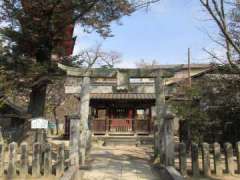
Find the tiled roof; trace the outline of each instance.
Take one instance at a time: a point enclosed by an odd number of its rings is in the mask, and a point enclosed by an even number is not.
[[[188,64],[172,64],[168,65],[155,65],[154,68],[167,69],[177,68],[177,67],[182,69],[186,69],[188,68]],[[209,64],[190,64],[190,68],[196,69],[194,68],[201,69],[211,68],[211,66],[213,65]]]
[[[151,93],[93,93],[90,95],[91,99],[113,99],[117,100],[124,99],[141,100],[155,100],[155,94]]]

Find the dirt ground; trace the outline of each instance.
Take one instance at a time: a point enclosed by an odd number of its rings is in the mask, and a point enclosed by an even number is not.
[[[90,156],[92,160],[91,165],[91,169],[85,171],[81,170],[82,177],[78,180],[157,180],[161,179],[159,174],[151,167],[150,158],[151,153],[151,148],[146,147],[122,146],[110,146],[104,147],[95,148],[92,152]]]

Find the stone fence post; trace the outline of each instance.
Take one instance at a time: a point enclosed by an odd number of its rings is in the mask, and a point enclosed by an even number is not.
[[[209,148],[209,144],[207,143],[202,143],[202,156],[203,170],[203,174],[206,176],[210,176],[211,172],[210,167],[210,163]]]
[[[192,171],[193,177],[198,177],[200,175],[199,168],[199,154],[198,145],[194,143],[191,145],[191,151],[192,167]]]
[[[213,150],[214,166],[214,171],[217,176],[221,176],[223,172],[221,171],[223,171],[221,165],[221,148],[219,143],[215,142],[213,145]]]
[[[0,125],[0,177],[4,175],[4,142],[2,134],[2,128]]]
[[[4,175],[4,144],[0,142],[0,177]]]
[[[240,142],[236,142],[236,150],[234,151],[231,143],[224,143],[224,152],[225,164],[222,160],[223,155],[221,152],[221,147],[219,143],[216,142],[212,144],[213,149],[212,150],[214,151],[210,151],[210,145],[207,143],[203,143],[201,144],[202,162],[202,168],[203,176],[207,177],[211,176],[211,166],[210,161],[213,161],[214,169],[214,171],[213,171],[215,175],[221,177],[223,174],[223,172],[233,176],[237,173],[240,174]],[[199,154],[200,152],[198,148],[198,144],[192,143],[191,146],[191,156],[192,170],[192,174],[193,178],[197,178],[200,176],[199,159]],[[186,147],[185,143],[180,142],[178,150],[179,150],[179,170],[183,176],[187,175],[187,167],[186,163],[187,157]],[[224,170],[223,165],[225,165],[225,171],[222,170]]]
[[[44,171],[44,176],[48,176],[52,174],[52,163],[51,148],[51,144],[47,143],[45,146],[44,159],[44,169],[43,167]]]
[[[12,177],[16,176],[16,157],[17,145],[14,141],[13,143],[9,144],[9,155],[8,170],[8,178],[12,178]]]
[[[228,143],[225,143],[224,146],[225,157],[225,161],[226,173],[228,173],[232,175],[234,175],[234,169],[233,162],[234,164],[233,155],[233,151],[232,144]]]
[[[236,143],[236,148],[237,162],[237,173],[240,174],[240,141]]]
[[[33,148],[32,163],[32,176],[35,177],[39,177],[41,175],[40,172],[40,165],[41,145],[40,143],[35,143],[33,144]]]
[[[41,156],[41,144],[39,143],[34,143],[32,148],[32,168],[31,166],[32,173],[29,174],[29,151],[28,144],[25,142],[21,143],[19,150],[20,156],[18,156],[17,151],[17,143],[14,142],[9,144],[8,152],[9,152],[8,156],[9,157],[4,160],[4,146],[1,142],[0,145],[0,179],[26,179],[31,178],[29,179],[37,178],[46,179],[43,177],[53,176],[52,169],[53,164],[51,155],[52,153],[51,144],[47,143],[45,146],[45,148],[43,160],[43,164],[44,166],[42,170],[41,168],[41,164],[40,160]],[[55,165],[56,165],[56,178],[63,175],[64,173],[65,167],[65,163],[64,144],[62,144],[58,146],[57,150],[57,161]],[[5,168],[4,163],[4,162],[8,162],[8,165],[6,169]],[[71,167],[66,167],[67,170]],[[4,172],[6,170],[6,174],[5,176]],[[77,168],[74,169],[78,170]]]
[[[21,177],[26,177],[28,174],[28,147],[27,142],[26,144],[25,142],[21,144],[20,149],[20,154],[21,152],[20,159],[20,167],[19,172]]]

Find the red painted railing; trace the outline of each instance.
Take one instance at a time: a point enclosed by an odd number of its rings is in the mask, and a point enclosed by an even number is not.
[[[128,132],[145,133],[149,133],[151,128],[150,120],[146,119],[107,119],[101,118],[103,119],[97,118],[92,120],[92,126],[94,133],[99,134],[105,134],[106,132],[106,131],[119,133],[124,132]]]
[[[112,132],[128,132],[133,131],[132,124],[133,120],[131,119],[111,119],[109,120],[110,126],[109,130]]]

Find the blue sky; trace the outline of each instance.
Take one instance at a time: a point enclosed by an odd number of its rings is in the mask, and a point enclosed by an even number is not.
[[[150,61],[155,60],[161,64],[180,64],[187,63],[187,48],[190,47],[192,52],[192,63],[204,63],[209,62],[209,58],[202,49],[205,48],[211,48],[215,47],[205,32],[206,28],[211,34],[217,34],[217,30],[213,24],[206,21],[207,17],[198,1],[200,0],[163,0],[159,3],[155,4],[146,12],[146,10],[142,10],[135,13],[128,17],[123,17],[121,20],[122,26],[112,22],[112,32],[115,36],[105,39],[105,40],[95,33],[94,32],[89,34],[84,33],[80,27],[76,27],[74,33],[78,36],[74,50],[75,54],[82,49],[94,47],[98,44],[102,44],[103,50],[109,51],[111,50],[119,52],[122,56],[122,62],[117,66],[122,67],[134,67],[136,63],[143,59],[146,61]]]

